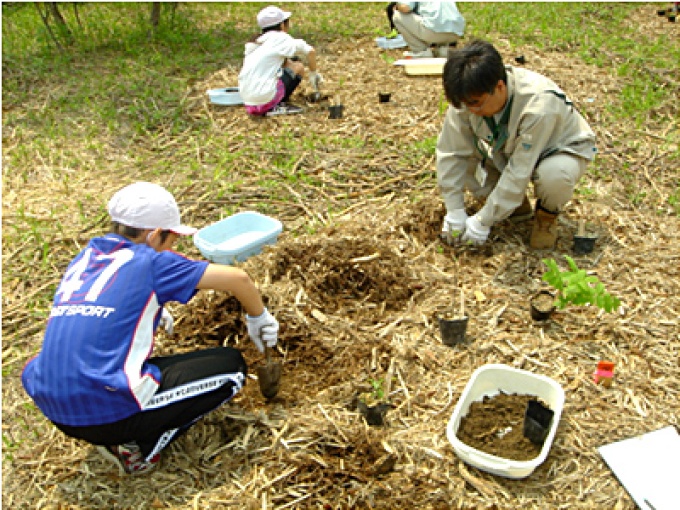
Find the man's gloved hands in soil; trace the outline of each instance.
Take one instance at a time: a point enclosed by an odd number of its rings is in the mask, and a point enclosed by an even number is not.
[[[324,81],[324,80],[321,74],[315,71],[310,71],[308,74],[308,78],[311,85],[314,89],[315,91],[319,91],[320,86]]]
[[[264,352],[264,346],[271,348],[275,347],[277,343],[279,326],[278,322],[269,312],[266,308],[260,316],[254,317],[246,314],[247,329],[250,337],[260,352]]]
[[[483,225],[481,223],[475,215],[467,219],[465,225],[465,231],[461,240],[464,243],[471,243],[474,245],[481,245],[485,243],[488,237],[491,228]]]
[[[444,219],[441,236],[444,241],[448,244],[453,244],[460,241],[460,237],[465,229],[468,216],[465,209],[457,209],[447,213]]]
[[[172,316],[169,311],[164,308],[162,310],[161,318],[159,324],[160,327],[163,327],[168,335],[173,335],[174,329],[174,320]]]

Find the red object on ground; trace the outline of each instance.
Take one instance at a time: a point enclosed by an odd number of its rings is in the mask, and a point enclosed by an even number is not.
[[[610,386],[613,375],[614,369],[614,363],[607,361],[600,361],[597,366],[597,370],[593,373],[594,382],[597,384],[602,384],[605,386]]]

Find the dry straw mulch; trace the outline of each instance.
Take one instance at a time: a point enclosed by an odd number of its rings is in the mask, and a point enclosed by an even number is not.
[[[444,247],[437,237],[444,211],[436,191],[432,158],[417,158],[408,169],[398,157],[438,131],[441,123],[439,77],[408,77],[384,64],[370,37],[355,44],[331,43],[321,49],[327,95],[343,98],[345,118],[330,122],[323,105],[309,105],[303,116],[250,121],[241,109],[210,106],[205,89],[233,84],[238,70],[230,67],[187,90],[186,114],[233,133],[233,150],[262,150],[251,141],[281,133],[363,138],[370,149],[316,147],[297,152],[296,170],[314,178],[316,183],[281,189],[291,200],[269,203],[286,227],[277,244],[242,265],[257,282],[282,326],[279,353],[284,372],[280,395],[265,403],[253,378],[231,403],[210,414],[164,452],[161,468],[146,477],[122,478],[88,445],[65,437],[29,408],[16,373],[3,379],[3,435],[20,445],[3,464],[3,503],[6,508],[630,508],[635,505],[597,454],[597,446],[677,423],[680,412],[679,326],[680,288],[679,221],[667,201],[678,189],[678,169],[668,166],[668,156],[677,149],[678,103],[658,105],[643,130],[609,123],[605,105],[616,102],[624,84],[612,71],[591,67],[559,52],[523,48],[528,67],[552,76],[585,111],[599,137],[603,175],[588,175],[581,186],[593,194],[576,196],[560,219],[560,238],[554,252],[534,252],[527,245],[530,223],[496,225],[489,246],[478,250]],[[562,385],[568,398],[550,456],[529,478],[518,481],[495,477],[461,463],[444,435],[447,422],[472,371],[487,363],[502,363],[550,376]],[[593,223],[600,237],[594,253],[575,259],[624,301],[617,313],[605,314],[592,307],[569,307],[544,324],[530,320],[527,297],[542,287],[543,257],[569,254],[578,219]],[[242,347],[254,373],[262,358],[246,338],[241,312],[233,299],[205,291],[185,307],[175,308],[176,336],[159,336],[158,352],[167,353],[224,344]],[[175,183],[189,220],[199,225],[213,220],[228,197],[214,198],[198,177],[187,190],[180,175]],[[468,343],[452,348],[442,344],[434,317],[438,309],[456,306],[462,288],[470,321]],[[11,358],[12,345],[39,345],[40,332],[21,311],[22,289],[4,281],[5,320],[25,325],[25,334],[5,339],[3,361]],[[391,402],[384,427],[369,427],[354,407],[355,397],[383,379]],[[20,188],[6,175],[3,213],[43,189],[67,193],[44,172]],[[241,205],[245,210],[267,200],[268,193],[253,186],[259,168],[235,164],[232,172],[242,179]],[[614,383],[608,388],[594,384],[591,373],[602,358],[615,362]],[[379,105],[377,71],[394,84],[392,104]],[[185,149],[161,138],[150,153]],[[121,184],[114,179],[103,184],[106,197]],[[61,254],[75,249],[68,239],[54,248]],[[11,252],[22,247],[3,247],[3,261],[11,266]],[[514,56],[501,38],[496,42],[509,60]],[[261,165],[282,155],[261,152]],[[631,190],[646,197],[634,205]],[[678,86],[677,76],[668,75],[670,85]],[[94,225],[79,225],[88,236]],[[91,185],[84,175],[78,185]]]

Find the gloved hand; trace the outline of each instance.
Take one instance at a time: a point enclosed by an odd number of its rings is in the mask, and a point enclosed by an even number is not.
[[[318,91],[320,86],[324,81],[324,80],[321,74],[315,71],[310,71],[308,74],[308,78],[311,85],[314,89],[316,91]]]
[[[460,241],[460,237],[465,229],[466,221],[469,217],[464,209],[457,209],[450,212],[448,212],[444,219],[441,236],[444,241],[448,244],[452,244]]]
[[[159,324],[160,327],[163,327],[168,335],[173,335],[174,329],[174,319],[170,313],[167,309],[163,308],[162,311],[161,318]]]
[[[264,346],[271,348],[275,347],[278,339],[278,335],[279,325],[277,321],[269,312],[265,307],[262,314],[256,318],[246,314],[247,329],[250,337],[260,352],[264,352]]]
[[[470,242],[475,245],[481,245],[485,243],[492,228],[482,225],[477,216],[473,216],[466,219],[465,230],[461,240],[464,244]]]

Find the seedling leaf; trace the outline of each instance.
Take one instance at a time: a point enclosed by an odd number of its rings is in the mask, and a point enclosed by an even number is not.
[[[555,305],[560,310],[570,304],[577,305],[593,305],[608,312],[615,310],[620,304],[620,300],[607,292],[604,285],[596,276],[588,275],[585,270],[579,269],[575,261],[570,256],[564,255],[570,269],[562,272],[554,259],[542,259],[548,270],[542,275],[542,280],[549,284],[557,291]]]

